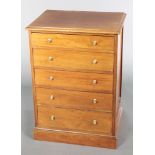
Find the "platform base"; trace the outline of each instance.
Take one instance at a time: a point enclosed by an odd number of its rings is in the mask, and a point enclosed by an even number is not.
[[[71,131],[57,130],[48,129],[38,128],[36,127],[34,130],[34,139],[37,140],[47,141],[58,142],[73,144],[85,145],[88,146],[101,147],[105,148],[116,149],[117,145],[117,141],[118,141],[116,137],[114,136],[108,136],[96,134],[85,133],[81,132],[75,132]],[[117,122],[116,127],[116,134],[119,126],[122,113],[122,107],[120,107],[117,114],[116,121]]]
[[[46,141],[50,141],[66,143],[75,144],[91,146],[100,147],[115,149],[116,149],[116,144],[117,142],[116,137],[105,136],[99,135],[89,134],[81,133],[77,133],[65,131],[59,131],[51,130],[41,129],[35,128],[34,131],[34,139],[39,140]]]

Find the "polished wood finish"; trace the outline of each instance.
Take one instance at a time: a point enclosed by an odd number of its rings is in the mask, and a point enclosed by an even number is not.
[[[76,35],[72,35],[66,34],[68,35],[60,34],[54,34],[32,33],[32,39],[31,37],[32,43],[32,47],[36,48],[37,47],[61,47],[65,48],[86,49],[102,50],[101,49],[112,51],[114,50],[114,37],[110,36],[105,37],[103,36],[92,36]]]
[[[125,13],[82,12],[75,11],[53,11],[47,10],[37,19],[31,24],[27,28],[29,32],[30,52],[31,68],[32,72],[33,92],[34,101],[35,121],[34,138],[38,140],[43,140],[78,144],[111,148],[116,148],[117,140],[117,134],[122,111],[121,104],[122,70],[123,44],[123,24],[125,17]]]
[[[87,33],[92,34],[96,33],[101,34],[119,34],[123,25],[124,20],[126,15],[124,13],[120,12],[99,12],[79,11],[70,11],[46,10],[43,14],[28,26],[27,27],[28,29],[38,31],[38,30],[45,31],[57,32],[62,33]]]
[[[86,145],[98,147],[104,147],[114,149],[116,149],[117,143],[116,137],[100,135],[96,134],[92,134],[80,132],[65,131],[59,130],[52,130],[35,128],[34,131],[34,139],[39,140],[48,141],[52,141],[73,144],[71,143],[75,144]]]
[[[69,89],[73,90],[92,91],[110,93],[112,93],[113,87],[113,75],[111,74],[104,74],[88,73],[74,72],[62,71],[39,69],[35,69],[35,84],[38,85],[50,87],[66,89],[69,90]],[[53,79],[50,79],[51,78]]]
[[[45,67],[53,69],[62,69],[76,71],[88,71],[92,72],[92,71],[101,73],[106,72],[112,73],[113,72],[114,54],[101,53],[94,51],[96,52],[90,53],[89,51],[83,52],[79,51],[57,50],[37,49],[35,49],[33,50],[34,62],[34,66],[37,67]],[[70,58],[70,59],[67,58],[71,57]]]
[[[73,91],[58,89],[36,88],[36,94],[37,104],[42,105],[53,106],[57,107],[70,108],[76,109],[91,110],[103,111],[108,112],[112,112],[112,107],[113,95],[111,94],[107,94],[92,92]]]
[[[37,127],[41,128],[54,129],[65,129],[63,130],[69,129],[75,131],[91,132],[96,133],[101,133],[111,135],[112,133],[112,114],[110,113],[102,112],[88,111],[86,112],[83,110],[66,109],[62,108],[55,108],[51,107],[49,108],[42,106],[38,106],[38,116]],[[54,120],[51,120],[51,116],[53,116]]]

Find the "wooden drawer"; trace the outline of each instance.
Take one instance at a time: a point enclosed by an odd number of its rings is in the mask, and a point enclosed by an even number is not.
[[[55,34],[50,34],[36,33],[32,33],[31,39],[32,45],[32,47],[56,47],[69,48],[73,48],[73,49],[77,48],[81,48],[85,49],[86,48],[93,49],[98,50],[96,49],[103,50],[108,50],[113,51],[114,49],[114,37],[110,36],[91,36],[77,35],[73,35]]]
[[[61,88],[65,89],[78,90],[92,91],[105,92],[112,93],[113,87],[113,75],[111,74],[105,74],[89,73],[75,72],[61,71],[51,70],[35,69],[35,84],[38,85],[50,87]]]
[[[38,106],[38,121],[37,126],[41,128],[45,128],[52,129],[50,128],[57,129],[67,129],[77,131],[87,131],[95,133],[99,133],[102,132],[107,134],[111,134],[112,130],[112,113],[95,112],[89,111],[75,110],[71,109],[53,108],[49,108],[42,106]]]
[[[34,66],[39,67],[47,67],[59,69],[79,70],[85,70],[102,72],[105,71],[113,72],[113,66],[114,58],[114,54],[110,54],[95,52],[86,52],[72,51],[54,50],[36,49],[33,50],[34,62]]]
[[[53,105],[58,107],[71,108],[80,109],[99,110],[103,110],[112,111],[112,103],[113,95],[111,94],[96,93],[88,92],[72,91],[56,89],[50,89],[40,88],[36,88],[36,95],[37,103],[43,105]]]

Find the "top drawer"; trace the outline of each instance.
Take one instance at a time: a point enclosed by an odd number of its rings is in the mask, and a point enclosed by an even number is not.
[[[50,34],[36,33],[32,33],[31,41],[32,45],[32,47],[51,47],[74,48],[74,49],[77,48],[89,49],[102,50],[106,50],[113,51],[114,49],[114,37],[110,36],[91,36],[77,35],[73,35],[55,34]]]

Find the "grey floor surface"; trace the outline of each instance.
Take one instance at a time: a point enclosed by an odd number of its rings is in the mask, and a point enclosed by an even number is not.
[[[132,91],[132,83],[128,83],[123,89],[123,95],[124,109],[121,121],[120,128],[119,137],[120,141],[117,150],[93,147],[76,145],[59,143],[51,142],[36,141],[32,139],[32,134],[34,123],[33,104],[32,95],[32,91],[30,86],[22,86],[22,116],[22,155],[88,155],[132,155],[133,153],[133,145],[132,140],[133,142],[132,121],[133,98]]]

